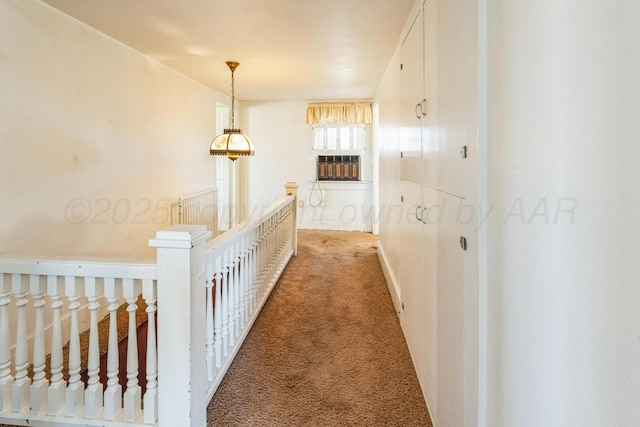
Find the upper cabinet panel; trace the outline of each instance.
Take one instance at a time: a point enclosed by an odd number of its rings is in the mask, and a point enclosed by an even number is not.
[[[446,1],[438,2],[436,11],[437,27],[436,61],[428,61],[426,75],[427,86],[432,86],[429,76],[430,70],[435,65],[437,100],[437,133],[427,145],[424,168],[429,169],[436,163],[436,177],[432,185],[440,190],[466,198],[475,192],[477,137],[477,26],[477,7],[472,0],[452,2]],[[425,46],[433,46],[433,41],[426,37]],[[432,1],[427,1],[424,6],[428,8]]]
[[[422,124],[422,175],[423,185],[433,189],[437,188],[437,178],[438,158],[437,154],[438,146],[438,127],[437,116],[438,110],[437,85],[438,81],[437,52],[437,12],[435,0],[428,0],[424,2],[423,17],[423,57],[424,69],[423,74],[424,98],[421,107],[423,115]]]
[[[400,72],[401,80],[399,95],[401,113],[400,134],[401,179],[422,184],[421,169],[422,133],[421,129],[423,116],[420,111],[420,104],[423,98],[423,11],[419,9],[401,46],[401,57]]]

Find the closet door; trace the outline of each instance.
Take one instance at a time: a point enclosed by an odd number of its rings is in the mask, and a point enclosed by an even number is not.
[[[463,376],[464,372],[463,347],[464,340],[463,327],[463,297],[465,250],[466,241],[462,240],[464,225],[460,224],[459,217],[460,210],[464,203],[464,199],[439,191],[436,196],[440,214],[438,220],[437,240],[437,332],[437,403],[435,416],[438,427],[457,427],[463,425],[464,399]]]
[[[423,238],[421,216],[423,211],[422,190],[422,115],[419,110],[419,105],[423,95],[423,15],[421,9],[416,14],[401,47],[401,64],[400,68],[401,86],[399,100],[401,115],[399,152],[400,150],[400,186],[403,203],[403,215],[402,240],[404,245],[400,252],[401,267],[398,275],[401,291],[401,300],[402,306],[400,316],[403,331],[424,393],[426,394],[426,364],[427,342],[425,334],[426,311],[425,306],[427,298],[424,283]]]
[[[422,178],[421,201],[422,208],[421,217],[421,263],[423,267],[421,289],[422,316],[420,320],[422,327],[421,339],[424,347],[423,359],[418,373],[432,417],[436,417],[438,399],[437,390],[438,377],[437,366],[438,337],[437,332],[437,317],[438,311],[437,300],[438,236],[439,218],[442,214],[438,202],[439,193],[434,188],[436,173],[436,165],[432,154],[435,148],[437,133],[437,98],[436,49],[435,0],[426,0],[423,7],[423,79],[424,95],[418,110],[422,116],[421,123],[421,174]]]
[[[420,285],[420,292],[416,304],[420,304],[418,323],[420,330],[421,358],[417,372],[428,405],[433,417],[436,417],[438,398],[438,320],[438,290],[437,286],[438,274],[438,238],[439,222],[442,215],[442,208],[438,205],[439,191],[423,186],[422,193],[422,205],[420,214],[421,222],[420,238],[421,242],[420,253],[420,263],[422,267],[422,277]]]

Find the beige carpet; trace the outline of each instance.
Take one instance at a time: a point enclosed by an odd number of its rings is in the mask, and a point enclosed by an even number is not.
[[[208,426],[432,426],[431,422],[385,282],[376,254],[376,238],[369,233],[312,231],[300,230],[299,235],[299,250],[286,269],[211,402],[208,409]]]

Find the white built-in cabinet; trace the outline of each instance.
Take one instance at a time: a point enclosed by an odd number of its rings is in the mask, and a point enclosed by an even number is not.
[[[382,208],[400,203],[403,214],[400,221],[380,221],[379,252],[414,365],[432,417],[437,427],[473,425],[477,416],[477,331],[464,327],[478,324],[474,318],[470,323],[467,309],[474,304],[477,284],[477,231],[475,214],[476,184],[476,104],[475,6],[469,1],[452,2],[433,0],[420,0],[407,22],[405,34],[379,89],[380,130],[380,199]]]
[[[410,18],[411,22],[400,48],[400,60],[398,68],[390,71],[399,73],[399,106],[400,116],[398,133],[400,171],[397,187],[404,212],[401,248],[404,253],[397,267],[400,296],[400,320],[422,388],[432,412],[436,411],[437,381],[437,335],[436,250],[436,227],[426,225],[427,215],[425,207],[430,204],[424,197],[431,197],[430,202],[436,202],[436,193],[423,186],[423,150],[424,136],[423,127],[431,118],[427,112],[429,108],[425,93],[424,40],[424,12],[421,7]]]

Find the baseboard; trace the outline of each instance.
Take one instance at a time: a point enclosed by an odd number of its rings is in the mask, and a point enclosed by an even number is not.
[[[401,291],[397,280],[391,268],[384,250],[382,243],[378,240],[377,247],[377,254],[387,285],[396,313],[400,316],[402,306],[401,299]]]
[[[343,231],[351,231],[372,232],[372,222],[363,223],[359,222],[346,223],[339,221],[311,221],[303,220],[298,222],[298,229],[320,230]]]

